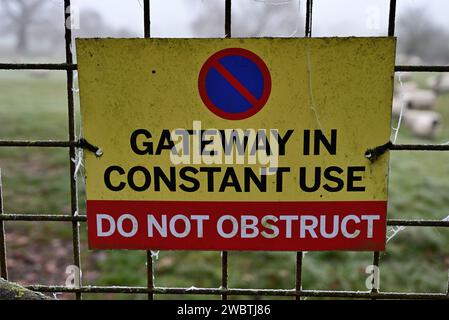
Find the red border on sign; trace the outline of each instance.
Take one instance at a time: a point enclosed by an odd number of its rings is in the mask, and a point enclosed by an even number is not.
[[[201,99],[208,109],[219,117],[230,120],[240,120],[248,118],[252,116],[261,110],[267,102],[271,92],[271,78],[269,70],[264,61],[256,54],[246,49],[240,48],[229,48],[218,51],[214,54],[205,62],[200,71],[198,81],[198,86]],[[206,86],[206,77],[208,72],[214,65],[216,61],[226,56],[231,56],[231,55],[244,57],[256,63],[263,76],[264,87],[262,96],[252,108],[244,112],[236,113],[232,113],[226,112],[217,107],[210,99],[207,93]]]

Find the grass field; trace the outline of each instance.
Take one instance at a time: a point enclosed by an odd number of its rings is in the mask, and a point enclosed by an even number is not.
[[[0,139],[67,139],[67,112],[64,73],[56,72],[48,75],[34,74],[26,71],[0,72]],[[4,194],[4,210],[9,213],[70,213],[68,150],[64,149],[38,149],[0,148],[0,166],[2,170]],[[449,260],[449,230],[433,228],[417,228],[410,227],[402,231],[388,243],[387,251],[381,254],[381,291],[443,292],[447,289]],[[389,193],[389,218],[442,219],[449,215],[449,153],[413,152],[393,152],[391,158]],[[65,267],[72,263],[71,234],[71,225],[66,223],[8,222],[6,228],[8,235],[8,255],[11,279],[25,284],[32,283],[65,284]],[[303,289],[365,290],[366,268],[372,261],[372,253],[309,252],[304,256]],[[229,253],[229,286],[247,288],[295,288],[295,253],[242,253]],[[155,283],[159,286],[220,287],[220,252],[160,252],[157,258]],[[86,249],[86,228],[82,225],[84,284],[111,285],[146,285],[145,252],[111,251],[93,252]],[[439,96],[437,109],[446,121],[437,143],[449,141],[449,95]],[[403,125],[397,142],[429,142],[413,139]],[[79,177],[80,197],[80,211],[84,213],[83,181]],[[163,296],[159,298],[175,298],[172,296]]]

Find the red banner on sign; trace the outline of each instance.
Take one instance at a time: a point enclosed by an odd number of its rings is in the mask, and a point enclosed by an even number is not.
[[[385,249],[386,224],[386,201],[316,202],[239,202],[125,201],[87,200],[89,244],[91,249],[157,249],[182,250],[186,249],[211,250],[261,250],[284,251],[344,250],[365,251],[381,251]]]

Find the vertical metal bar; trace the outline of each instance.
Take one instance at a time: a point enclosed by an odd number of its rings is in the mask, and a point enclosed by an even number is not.
[[[231,20],[232,14],[232,5],[231,0],[225,0],[225,38],[231,38],[232,36]],[[222,272],[222,281],[221,286],[224,290],[228,288],[228,253],[227,251],[223,251],[221,252]],[[225,292],[222,295],[222,300],[227,300],[228,296]]]
[[[228,289],[228,253],[227,251],[223,251],[221,254],[222,260],[222,282],[221,287],[224,289]],[[225,293],[223,293],[222,296],[222,300],[227,300],[228,295]]]
[[[396,0],[390,0],[389,17],[388,32],[388,36],[394,36],[395,32],[395,26],[396,8]]]
[[[307,0],[306,7],[306,19],[305,24],[306,22],[305,29],[305,37],[312,37],[312,26],[313,0]]]
[[[232,5],[231,4],[231,0],[225,0],[225,38],[231,38],[232,34],[231,30],[231,14],[232,10],[231,9]]]
[[[375,251],[373,255],[373,266],[377,267],[374,269],[373,270],[373,286],[371,292],[372,293],[374,294],[379,292],[378,288],[374,285],[375,283],[376,285],[376,277],[380,276],[379,271],[380,271],[379,267],[380,259],[380,253],[379,251]],[[375,299],[374,297],[373,299]]]
[[[147,286],[151,291],[154,287],[154,261],[153,256],[151,251],[146,251],[146,255],[147,277]],[[150,0],[143,0],[144,26],[144,38],[150,38],[151,36],[150,6]],[[154,296],[153,292],[148,293],[148,300],[153,300]]]
[[[154,287],[154,266],[152,253],[151,251],[147,251],[147,285],[148,289],[152,290]],[[148,300],[153,300],[154,298],[154,296],[153,292],[149,292],[151,293],[148,293]]]
[[[447,288],[446,295],[449,299],[449,270],[448,272],[448,277]]]
[[[306,5],[305,37],[312,37],[312,26],[313,4],[313,0],[307,0]],[[302,272],[303,256],[303,252],[297,252],[296,255],[296,283],[295,287],[297,291],[301,291],[302,285]],[[300,300],[300,295],[296,295],[296,300]]]
[[[0,277],[6,280],[8,279],[6,251],[6,241],[5,239],[6,237],[4,225],[4,221],[0,219]],[[0,215],[4,214],[3,213],[3,202],[2,183],[1,168],[0,171]]]
[[[150,0],[144,0],[143,4],[144,20],[144,37],[146,38],[150,38],[151,34],[151,30],[150,11]]]
[[[73,70],[67,70],[67,88],[68,110],[68,117],[69,139],[70,142],[76,142],[75,129],[75,115],[73,89]],[[66,64],[73,64],[72,44],[71,15],[71,0],[64,0],[64,16],[65,44]],[[76,171],[75,163],[71,160],[75,158],[76,150],[74,146],[69,147],[70,179],[71,209],[72,216],[78,215],[78,196],[77,183],[75,175],[75,169]],[[82,285],[81,272],[80,249],[80,240],[79,221],[72,221],[73,248],[74,262],[80,272],[80,286]],[[76,300],[81,300],[82,297],[81,292],[76,292]]]
[[[303,252],[297,252],[296,255],[296,285],[295,287],[297,292],[301,291],[302,287],[302,266],[303,256]],[[296,300],[300,300],[300,295],[296,295]]]

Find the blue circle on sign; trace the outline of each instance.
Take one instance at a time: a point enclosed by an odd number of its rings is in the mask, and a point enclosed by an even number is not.
[[[271,79],[269,71],[266,65],[261,58],[249,50],[238,48],[228,48],[220,51],[211,56],[202,67],[199,78],[199,89],[200,95],[205,105],[215,114],[225,119],[236,120],[248,118],[261,110],[268,100],[271,89]]]

